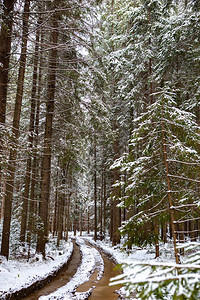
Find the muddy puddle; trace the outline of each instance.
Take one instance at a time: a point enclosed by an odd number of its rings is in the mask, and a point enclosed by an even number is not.
[[[111,278],[120,274],[120,271],[116,269],[116,265],[109,260],[106,256],[105,254],[101,253],[102,256],[104,261],[104,266],[105,268],[103,276],[100,280],[100,281],[96,282],[97,276],[97,272],[94,272],[89,281],[81,285],[77,290],[77,292],[84,292],[88,290],[93,286],[97,286],[93,289],[91,296],[87,299],[92,300],[114,300],[118,299],[118,295],[115,291],[121,287],[122,286],[114,286],[110,287],[109,285],[110,279]]]
[[[74,252],[72,256],[72,258],[68,265],[49,283],[39,290],[24,298],[22,299],[29,300],[36,300],[40,297],[52,293],[58,289],[59,288],[65,285],[76,272],[78,267],[80,263],[81,258],[79,246],[78,247],[75,243],[74,246]]]

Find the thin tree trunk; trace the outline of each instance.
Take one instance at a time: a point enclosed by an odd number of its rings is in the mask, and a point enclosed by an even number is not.
[[[7,92],[8,80],[8,74],[10,57],[11,47],[12,28],[13,22],[13,12],[15,0],[4,0],[3,3],[3,10],[1,26],[0,39],[0,125],[5,123],[6,109]]]
[[[90,214],[89,209],[88,207],[87,216],[87,232],[89,235],[90,231]]]
[[[105,167],[104,165],[103,176],[103,231],[104,237],[105,239],[106,231],[106,174]]]
[[[63,195],[60,193],[62,192],[58,193],[58,213],[57,217],[58,223],[57,240],[57,248],[59,245],[60,241],[62,238],[62,225],[63,217],[62,219],[63,215],[63,204],[62,206],[63,198],[62,200]]]
[[[35,136],[34,140],[33,159],[32,171],[31,186],[30,199],[29,212],[28,231],[29,229],[31,233],[32,232],[32,228],[34,228],[34,218],[31,217],[35,214],[37,214],[39,204],[35,198],[35,189],[37,182],[36,178],[39,178],[38,163],[39,159],[38,158],[38,151],[37,147],[38,147],[39,126],[40,107],[41,101],[40,102],[41,95],[42,77],[43,59],[42,48],[43,48],[41,45],[40,50],[40,62],[38,78],[38,79],[37,102],[35,124]],[[42,45],[43,43],[43,33],[41,30],[41,37],[40,44]]]
[[[58,202],[58,189],[56,186],[55,201],[54,213],[53,228],[53,234],[54,236],[57,235],[58,229],[58,205],[59,207]]]
[[[53,17],[52,43],[52,48],[51,53],[49,59],[49,70],[47,95],[46,106],[46,118],[45,129],[44,148],[44,152],[42,161],[41,184],[41,195],[40,216],[41,224],[42,226],[38,233],[37,248],[37,252],[41,252],[44,258],[45,256],[45,248],[48,232],[47,233],[48,223],[48,210],[50,190],[50,185],[51,163],[51,151],[52,129],[53,121],[55,88],[56,78],[57,53],[58,33],[58,21],[56,12]]]
[[[33,152],[34,157],[33,161],[32,170],[31,184],[30,199],[29,209],[28,222],[28,234],[27,241],[30,245],[31,237],[31,235],[33,230],[35,226],[35,223],[34,214],[37,214],[37,201],[35,198],[35,187],[37,182],[36,178],[38,178],[38,167],[37,169],[38,160],[37,155],[38,155],[37,151],[38,137],[38,127],[39,119],[40,105],[40,101],[38,98],[37,103],[35,130],[35,142]],[[39,72],[39,76],[40,78],[40,73],[41,69]],[[40,85],[40,81],[39,79],[39,83]]]
[[[3,10],[1,23],[0,42],[0,133],[1,131],[0,138],[0,158],[4,151],[3,141],[1,137],[2,135],[2,130],[5,124],[6,112],[7,97],[8,83],[9,63],[10,59],[11,45],[12,30],[13,20],[14,0],[3,0]],[[2,170],[2,166],[0,161],[0,191],[4,190],[3,191],[3,196],[4,194],[5,182],[3,177]],[[1,203],[1,209],[0,222],[3,218],[4,214],[4,204],[5,198],[4,196],[0,199]]]
[[[77,216],[78,208],[76,203],[75,207],[74,216],[73,226],[74,236],[76,236],[77,226]]]
[[[156,252],[155,250],[156,254],[155,252],[156,255],[155,256],[156,258],[159,257],[159,227],[158,220],[155,220],[154,228],[155,238],[155,246]]]
[[[114,246],[120,243],[120,234],[119,229],[121,222],[121,210],[117,206],[119,203],[120,192],[121,192],[119,187],[114,187],[112,193],[112,214],[113,226],[112,231],[113,229],[112,240],[112,245]],[[117,138],[115,138],[114,145],[114,151],[115,159],[117,159],[119,154],[119,142]],[[120,179],[119,176],[119,171],[118,169],[114,169],[113,174],[113,183]],[[114,120],[114,124],[113,128],[115,133],[117,128],[116,124],[116,120]]]
[[[97,165],[96,148],[96,136],[94,136],[94,239],[96,242],[97,238]]]
[[[27,160],[26,166],[25,185],[23,198],[22,215],[21,225],[20,240],[21,242],[25,242],[25,237],[27,225],[28,203],[29,194],[30,186],[31,168],[32,160],[31,154],[33,149],[33,145],[34,125],[35,121],[36,99],[37,77],[38,62],[39,58],[38,56],[39,42],[39,28],[36,33],[35,50],[35,54],[33,64],[34,67],[33,72],[32,86],[31,99],[31,112],[30,116],[29,133],[28,142],[30,154]],[[38,22],[38,29],[40,24],[40,23],[40,19]]]
[[[24,77],[25,73],[26,59],[27,45],[28,27],[30,0],[26,0],[24,7],[23,22],[22,45],[21,50],[19,71],[18,78],[17,92],[16,97],[14,114],[13,121],[13,133],[14,139],[13,141],[15,145],[11,150],[10,153],[8,165],[8,176],[6,182],[5,204],[4,211],[4,218],[2,240],[1,251],[1,255],[5,256],[8,260],[9,254],[9,245],[10,229],[12,208],[12,204],[14,185],[15,172],[17,155],[17,149],[19,134],[19,125],[20,121],[21,109],[23,94]]]
[[[100,238],[102,241],[103,237],[103,189],[104,185],[103,183],[104,179],[103,170],[102,168],[101,184],[101,188],[100,199]]]
[[[110,211],[110,240],[112,243],[113,237],[113,214],[112,203],[111,201],[109,209]]]
[[[1,206],[1,210],[0,214],[1,212],[0,219],[0,223],[2,219],[3,219],[4,215],[4,208],[5,200],[5,196],[6,182],[4,177],[2,184],[3,185],[2,188],[2,193]]]
[[[71,193],[68,194],[67,207],[67,217],[66,232],[66,241],[68,241],[68,235],[69,231],[70,219],[69,221],[70,213],[70,201]]]
[[[80,236],[82,236],[83,226],[82,213],[82,207],[80,210]]]
[[[66,195],[64,191],[63,202],[63,238],[66,237],[66,222],[67,210],[67,206]]]
[[[149,61],[149,69],[150,85],[150,104],[153,104],[153,94],[152,96],[153,90],[152,75],[152,59],[150,56]],[[151,25],[151,10],[149,6],[149,25]],[[149,47],[151,47],[151,37],[149,37]]]
[[[171,193],[171,187],[169,174],[169,170],[167,154],[166,144],[165,139],[164,128],[163,111],[162,114],[162,140],[164,156],[164,160],[166,171],[167,184],[168,194],[169,205],[171,218],[171,226],[173,239],[174,247],[175,259],[177,264],[181,263],[180,262],[180,259],[177,247],[177,237],[175,225],[175,221],[174,208]]]

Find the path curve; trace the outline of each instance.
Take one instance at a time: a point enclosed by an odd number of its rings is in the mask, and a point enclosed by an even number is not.
[[[40,289],[29,295],[20,299],[29,300],[35,300],[44,295],[47,295],[53,292],[59,288],[65,285],[76,272],[79,265],[81,261],[80,247],[74,242],[73,241],[74,246],[72,255],[67,265],[65,265],[53,279]]]
[[[120,270],[116,269],[116,265],[102,250],[86,241],[86,244],[98,250],[100,253],[103,259],[104,263],[104,272],[102,278],[98,281],[96,280],[97,276],[97,272],[94,272],[90,278],[90,280],[77,288],[77,292],[84,292],[92,287],[94,287],[88,300],[103,300],[101,299],[112,300],[121,299],[119,295],[119,294],[115,291],[121,287],[122,286],[109,286],[110,278],[114,277],[120,274]]]
[[[57,298],[55,292],[60,288],[65,290],[65,285],[67,287],[71,282],[75,281],[75,287],[72,293],[67,294],[66,295],[64,291],[65,296],[69,295],[69,299],[77,299],[77,296],[83,296],[79,299],[85,299],[96,300],[101,299],[112,300],[121,299],[116,292],[114,291],[120,287],[109,287],[110,278],[116,276],[121,272],[119,270],[115,270],[116,265],[105,255],[102,250],[87,242],[85,243],[84,239],[78,238],[76,244],[73,240],[74,248],[71,257],[67,264],[62,268],[57,273],[55,278],[46,278],[45,281],[36,283],[35,285],[11,295],[7,299],[13,299],[36,300],[40,298],[49,299],[61,299],[58,294]],[[83,269],[84,265],[83,261],[89,259],[89,261],[93,260],[93,271],[88,270],[91,273],[85,281],[88,280],[87,282],[82,281],[76,284],[75,278],[80,275],[80,270],[82,275],[86,270]],[[93,253],[93,258],[89,256]],[[103,262],[105,267],[103,272]],[[84,250],[86,255],[84,257]]]

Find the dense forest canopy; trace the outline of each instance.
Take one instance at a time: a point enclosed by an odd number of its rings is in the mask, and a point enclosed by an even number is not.
[[[8,259],[9,255],[15,256],[21,246],[30,246],[45,257],[45,247],[50,233],[57,237],[57,246],[62,239],[68,239],[68,230],[94,232],[94,239],[104,239],[107,234],[115,247],[123,236],[124,249],[130,249],[133,245],[144,246],[148,244],[155,245],[155,256],[159,257],[159,243],[173,242],[176,264],[181,263],[181,256],[184,252],[184,242],[198,243],[200,227],[200,67],[200,5],[198,0],[113,0],[109,1],[39,0],[0,0],[0,157],[1,255]]]

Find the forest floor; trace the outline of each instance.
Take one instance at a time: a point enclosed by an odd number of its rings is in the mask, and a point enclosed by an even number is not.
[[[129,252],[122,250],[121,246],[112,247],[111,243],[107,240],[94,242],[93,237],[83,233],[82,237],[76,236],[76,243],[80,246],[81,258],[81,262],[78,267],[76,272],[69,282],[52,293],[47,296],[42,296],[38,299],[42,300],[53,299],[87,299],[96,285],[103,275],[104,271],[104,261],[101,254],[104,253],[117,264],[130,263],[134,261],[155,261],[155,250],[154,247],[149,247],[144,248],[134,247]],[[71,238],[74,238],[72,233],[70,236],[69,242],[61,242],[59,249],[56,250],[55,241],[48,242],[47,251],[47,259],[44,261],[40,255],[34,256],[27,261],[27,258],[19,257],[19,259],[11,259],[8,261],[4,260],[0,261],[0,299],[8,299],[8,295],[27,288],[37,282],[41,281],[55,273],[65,264],[70,260],[73,250],[73,244]],[[160,257],[156,259],[156,261],[173,261],[173,252],[168,244],[161,246],[160,253]],[[96,272],[96,278],[88,288],[89,289],[83,292],[76,288],[89,280],[94,271]],[[122,287],[119,294],[123,294],[125,299],[126,293]],[[18,300],[23,298],[14,298]]]

